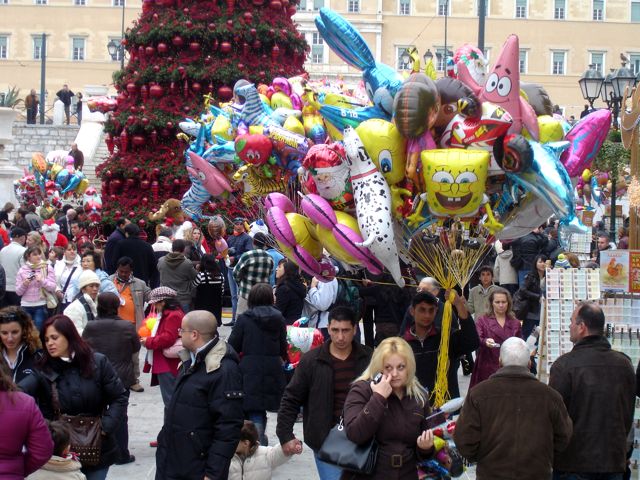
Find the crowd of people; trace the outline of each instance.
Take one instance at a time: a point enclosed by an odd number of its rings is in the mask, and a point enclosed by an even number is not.
[[[443,335],[448,346],[447,388],[451,397],[459,397],[458,371],[471,376],[470,389],[453,434],[461,455],[478,464],[477,478],[540,478],[621,480],[625,474],[637,381],[629,358],[612,350],[603,334],[605,316],[595,303],[577,305],[569,329],[576,348],[553,363],[549,387],[535,378],[536,342],[547,268],[575,265],[578,258],[560,248],[554,224],[542,226],[521,239],[496,245],[480,266],[469,290],[444,290],[435,278],[420,275],[420,281],[401,289],[387,275],[352,274],[336,261],[334,279],[328,282],[302,274],[297,264],[280,254],[268,233],[251,231],[246,218],[211,220],[204,229],[160,226],[152,244],[138,226],[120,218],[105,243],[89,237],[82,211],[67,208],[46,225],[33,208],[19,208],[10,222],[11,204],[0,213],[0,285],[3,307],[0,311],[0,418],[17,428],[0,434],[0,478],[72,478],[105,479],[111,465],[134,462],[128,446],[128,403],[131,392],[142,392],[141,373],[151,373],[151,386],[159,386],[163,404],[163,428],[149,446],[156,447],[156,479],[271,478],[272,470],[303,450],[303,442],[312,450],[320,479],[417,479],[416,463],[436,456],[436,440],[427,420],[431,412]],[[332,428],[342,422],[349,441],[363,445],[376,440],[377,458],[372,473],[354,473],[324,460],[321,452]],[[303,355],[295,368],[289,367],[287,327],[304,316],[326,341]],[[88,446],[78,444],[76,419],[97,425],[98,439]],[[267,412],[277,412],[276,439],[266,437]],[[600,230],[594,236],[596,252],[614,247]],[[443,328],[446,298],[452,304],[451,328]],[[303,421],[303,440],[294,436],[294,423]],[[219,335],[220,324],[232,327],[227,340]],[[222,323],[227,297],[231,312],[228,323]],[[67,477],[48,474],[64,464]],[[139,360],[141,347],[146,353],[142,368]],[[68,451],[80,453],[79,462]]]

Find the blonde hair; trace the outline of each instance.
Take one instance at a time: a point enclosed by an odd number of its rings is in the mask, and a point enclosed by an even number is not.
[[[407,375],[406,393],[409,397],[413,398],[424,407],[426,403],[425,389],[420,383],[415,375],[416,371],[416,364],[413,352],[409,344],[403,339],[399,337],[391,337],[382,341],[376,349],[375,349],[369,364],[360,377],[356,378],[355,382],[360,380],[371,381],[377,373],[384,371],[384,363],[387,358],[395,353],[400,356],[406,361]]]

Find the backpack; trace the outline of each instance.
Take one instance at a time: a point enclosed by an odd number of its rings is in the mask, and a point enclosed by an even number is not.
[[[352,308],[356,314],[356,318],[360,318],[360,294],[358,289],[351,280],[338,279],[338,288],[335,302],[334,302],[333,306],[342,305]]]

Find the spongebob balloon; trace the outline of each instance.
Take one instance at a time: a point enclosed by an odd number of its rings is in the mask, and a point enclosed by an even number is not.
[[[495,220],[485,192],[485,184],[487,179],[490,156],[489,152],[477,150],[443,149],[422,151],[421,157],[424,179],[426,187],[426,200],[431,214],[437,218],[440,226],[446,218],[457,218],[461,219],[465,228],[464,238],[468,238],[470,223],[478,217],[480,207],[484,207],[488,218],[483,224],[492,234],[504,227]]]
[[[398,218],[402,218],[402,207],[405,201],[403,197],[411,197],[411,191],[401,188],[399,184],[405,179],[406,149],[406,142],[400,133],[395,124],[381,119],[371,119],[362,123],[355,129],[359,136],[367,152],[378,169],[383,175],[391,190],[393,214]]]

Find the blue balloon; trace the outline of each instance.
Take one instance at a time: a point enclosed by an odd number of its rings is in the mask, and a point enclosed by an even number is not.
[[[517,173],[506,173],[508,178],[528,191],[532,192],[539,198],[545,201],[560,221],[561,228],[566,231],[578,233],[584,233],[588,230],[575,215],[575,206],[573,200],[573,189],[569,175],[559,159],[560,154],[569,146],[569,142],[551,142],[543,145],[532,140],[528,140],[533,152],[533,158],[531,166],[523,172]]]
[[[376,62],[370,49],[364,39],[352,24],[331,9],[324,7],[320,9],[320,16],[315,19],[317,29],[332,50],[343,60],[348,64],[362,71],[365,88],[370,100],[380,109],[390,116],[393,108],[393,99],[403,82],[402,76],[392,68],[384,64]]]
[[[62,188],[66,187],[70,179],[70,174],[68,170],[64,169],[58,173],[58,174],[55,179],[56,184],[60,186]]]

